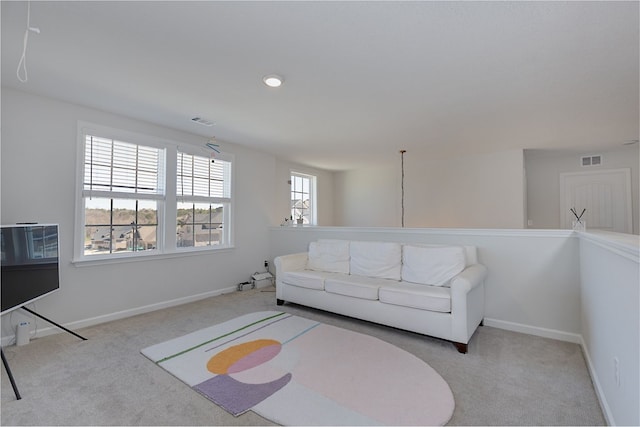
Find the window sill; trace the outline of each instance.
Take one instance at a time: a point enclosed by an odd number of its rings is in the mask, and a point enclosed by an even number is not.
[[[115,264],[137,262],[176,258],[195,256],[208,255],[215,253],[228,252],[234,249],[233,245],[217,248],[207,248],[185,249],[173,252],[127,255],[97,256],[89,258],[77,259],[73,259],[70,263],[76,267],[87,267],[101,265]]]

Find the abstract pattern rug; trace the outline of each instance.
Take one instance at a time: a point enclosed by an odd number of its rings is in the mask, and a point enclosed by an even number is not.
[[[277,311],[266,311],[248,314],[141,350],[144,355],[204,396],[236,416],[251,410],[276,423],[284,425],[445,425],[452,416],[455,402],[449,386],[435,370],[414,355],[376,338]]]

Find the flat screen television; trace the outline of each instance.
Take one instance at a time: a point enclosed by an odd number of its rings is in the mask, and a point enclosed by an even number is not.
[[[1,315],[34,301],[59,289],[59,246],[58,225],[48,224],[33,224],[25,225],[19,224],[17,225],[2,225],[0,237],[1,255],[0,261],[1,279],[0,285],[1,291],[0,299]]]

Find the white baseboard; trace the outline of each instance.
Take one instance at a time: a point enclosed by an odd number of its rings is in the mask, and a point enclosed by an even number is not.
[[[512,322],[489,318],[484,318],[484,325],[497,328],[521,333],[564,341],[578,344],[582,344],[582,336],[579,334],[571,333],[557,330],[538,327]]]
[[[607,425],[614,426],[616,425],[615,420],[612,413],[607,401],[604,393],[600,384],[597,373],[593,364],[587,347],[582,336],[581,337],[581,345],[588,369],[597,396],[606,421]]]
[[[74,330],[96,325],[158,310],[197,301],[203,299],[228,293],[236,292],[236,286],[227,288],[219,289],[195,295],[189,296],[135,308],[112,313],[72,322],[61,325],[69,329]],[[42,322],[50,326],[37,329],[37,333],[30,338],[38,338],[63,332],[64,331],[54,326],[49,324],[43,320]],[[9,345],[15,341],[15,335],[11,335],[2,338],[1,345],[5,346]]]

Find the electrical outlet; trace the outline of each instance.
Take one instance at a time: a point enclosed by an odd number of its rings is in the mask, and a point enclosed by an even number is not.
[[[620,387],[620,372],[619,361],[618,357],[614,357],[613,361],[614,371],[614,377],[615,383],[617,387]]]
[[[270,261],[266,260],[264,262],[264,266],[267,270],[269,267],[269,262]]]

